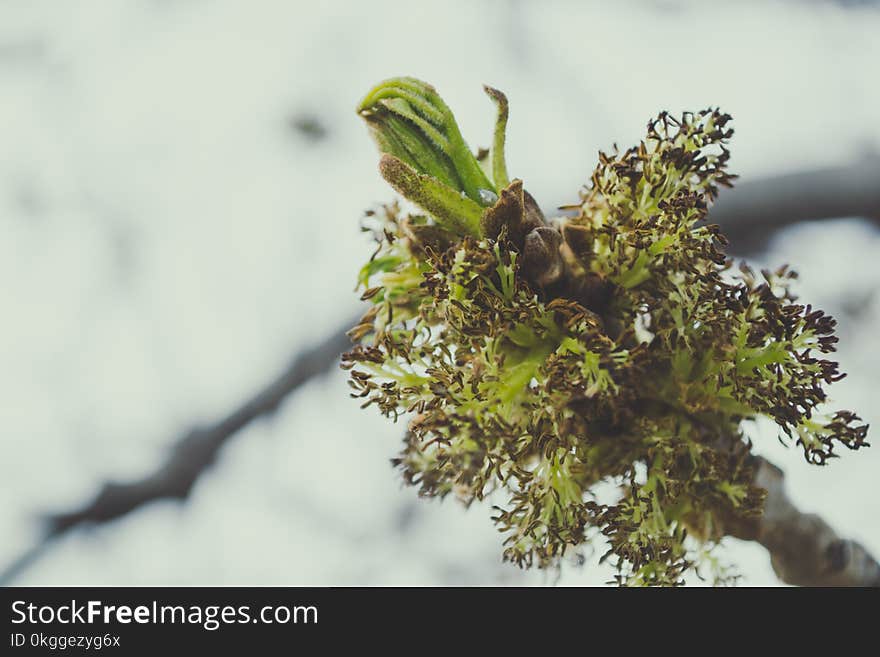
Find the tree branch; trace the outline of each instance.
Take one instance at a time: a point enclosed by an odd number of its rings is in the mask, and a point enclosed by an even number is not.
[[[51,515],[46,519],[46,531],[39,543],[0,573],[0,585],[5,585],[42,553],[48,543],[75,527],[86,524],[101,524],[123,516],[153,501],[167,498],[185,500],[198,479],[214,462],[221,448],[239,431],[257,418],[274,413],[289,395],[311,379],[325,372],[337,362],[341,353],[351,345],[345,331],[357,322],[354,318],[343,327],[331,332],[328,338],[294,357],[287,368],[276,378],[227,416],[212,424],[192,429],[175,443],[163,464],[154,472],[138,480],[123,483],[107,482],[94,499],[82,507],[68,512]]]
[[[722,189],[716,202],[710,209],[709,221],[720,225],[734,253],[746,253],[764,250],[773,232],[798,222],[833,218],[862,217],[880,225],[880,155],[871,154],[850,165],[769,177],[764,179],[739,183],[732,189]]]
[[[214,424],[195,428],[178,440],[165,462],[158,470],[142,479],[126,483],[107,483],[90,504],[78,510],[49,517],[49,534],[58,534],[84,522],[103,523],[122,516],[150,501],[166,498],[185,499],[202,472],[212,465],[220,449],[231,437],[258,417],[274,413],[289,394],[314,377],[327,371],[351,343],[345,333],[347,327],[332,332],[327,339],[293,358],[289,365],[279,376],[240,407]]]
[[[786,583],[799,586],[826,586],[830,587],[859,586],[880,587],[880,563],[858,542],[841,538],[819,515],[800,512],[790,500],[784,490],[784,474],[780,469],[762,457],[755,457],[755,484],[767,490],[764,512],[760,517],[727,523],[728,535],[745,540],[756,541],[766,548],[770,554],[772,567],[779,578]]]

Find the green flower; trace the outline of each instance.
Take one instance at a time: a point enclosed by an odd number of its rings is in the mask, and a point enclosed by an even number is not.
[[[625,584],[678,584],[687,570],[715,560],[709,551],[730,519],[762,513],[764,491],[754,486],[749,438],[741,430],[743,420],[766,416],[801,446],[808,461],[822,465],[840,444],[853,450],[865,445],[867,429],[852,412],[825,410],[826,386],[841,378],[836,363],[823,357],[834,350],[833,319],[794,300],[788,289],[794,274],[784,267],[758,276],[744,265],[732,276],[718,227],[704,223],[719,186],[732,184],[727,169],[730,117],[712,109],[674,119],[665,113],[649,123],[645,141],[624,152],[603,155],[572,216],[548,224],[520,180],[509,181],[503,157],[507,104],[501,92],[486,89],[500,108],[488,174],[467,148],[450,111],[431,86],[408,78],[389,80],[370,92],[359,108],[382,151],[380,169],[390,184],[427,214],[406,215],[393,203],[367,215],[379,247],[359,278],[371,308],[350,334],[357,344],[344,358],[354,395],[393,419],[409,418],[403,451],[393,462],[424,496],[455,496],[469,504],[494,493],[496,526],[505,534],[504,558],[523,566],[551,566],[601,534]],[[617,484],[618,500],[606,505],[594,500],[598,485]]]

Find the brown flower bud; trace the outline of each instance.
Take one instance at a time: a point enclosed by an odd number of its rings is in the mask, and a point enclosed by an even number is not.
[[[529,281],[542,288],[550,286],[557,282],[563,277],[565,270],[565,264],[559,249],[562,243],[562,238],[559,232],[548,226],[539,226],[528,233],[524,240],[522,265],[523,270]]]

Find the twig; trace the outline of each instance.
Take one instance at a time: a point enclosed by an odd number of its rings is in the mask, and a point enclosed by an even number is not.
[[[185,500],[198,479],[214,462],[218,453],[230,438],[255,419],[274,413],[290,394],[305,383],[328,370],[351,343],[344,332],[357,321],[353,319],[342,328],[333,331],[327,339],[293,358],[288,367],[275,379],[237,409],[216,423],[191,430],[176,442],[164,463],[154,472],[139,480],[123,483],[107,483],[90,503],[73,511],[52,515],[47,518],[46,531],[40,542],[0,573],[0,585],[5,585],[42,553],[48,543],[75,527],[85,524],[101,524],[123,516],[150,502],[167,498]]]

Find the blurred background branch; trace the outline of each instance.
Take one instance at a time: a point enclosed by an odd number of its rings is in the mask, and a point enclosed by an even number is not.
[[[733,189],[722,189],[718,199],[711,211],[710,221],[719,224],[730,241],[732,250],[742,254],[764,250],[772,234],[785,227],[799,222],[834,218],[861,217],[880,225],[880,154],[870,151],[864,158],[848,165],[793,173],[738,183]]]
[[[45,520],[45,534],[37,545],[17,559],[0,573],[0,585],[6,585],[11,581],[44,550],[47,544],[75,527],[105,523],[123,516],[149,503],[164,499],[186,500],[195,483],[212,465],[222,447],[243,428],[255,420],[273,414],[290,395],[305,383],[326,372],[337,363],[341,354],[351,344],[345,332],[357,322],[354,316],[346,325],[331,333],[325,340],[295,354],[287,368],[255,395],[224,417],[208,425],[194,428],[176,441],[171,448],[167,458],[156,471],[138,480],[106,483],[92,501],[75,510],[49,515]]]

